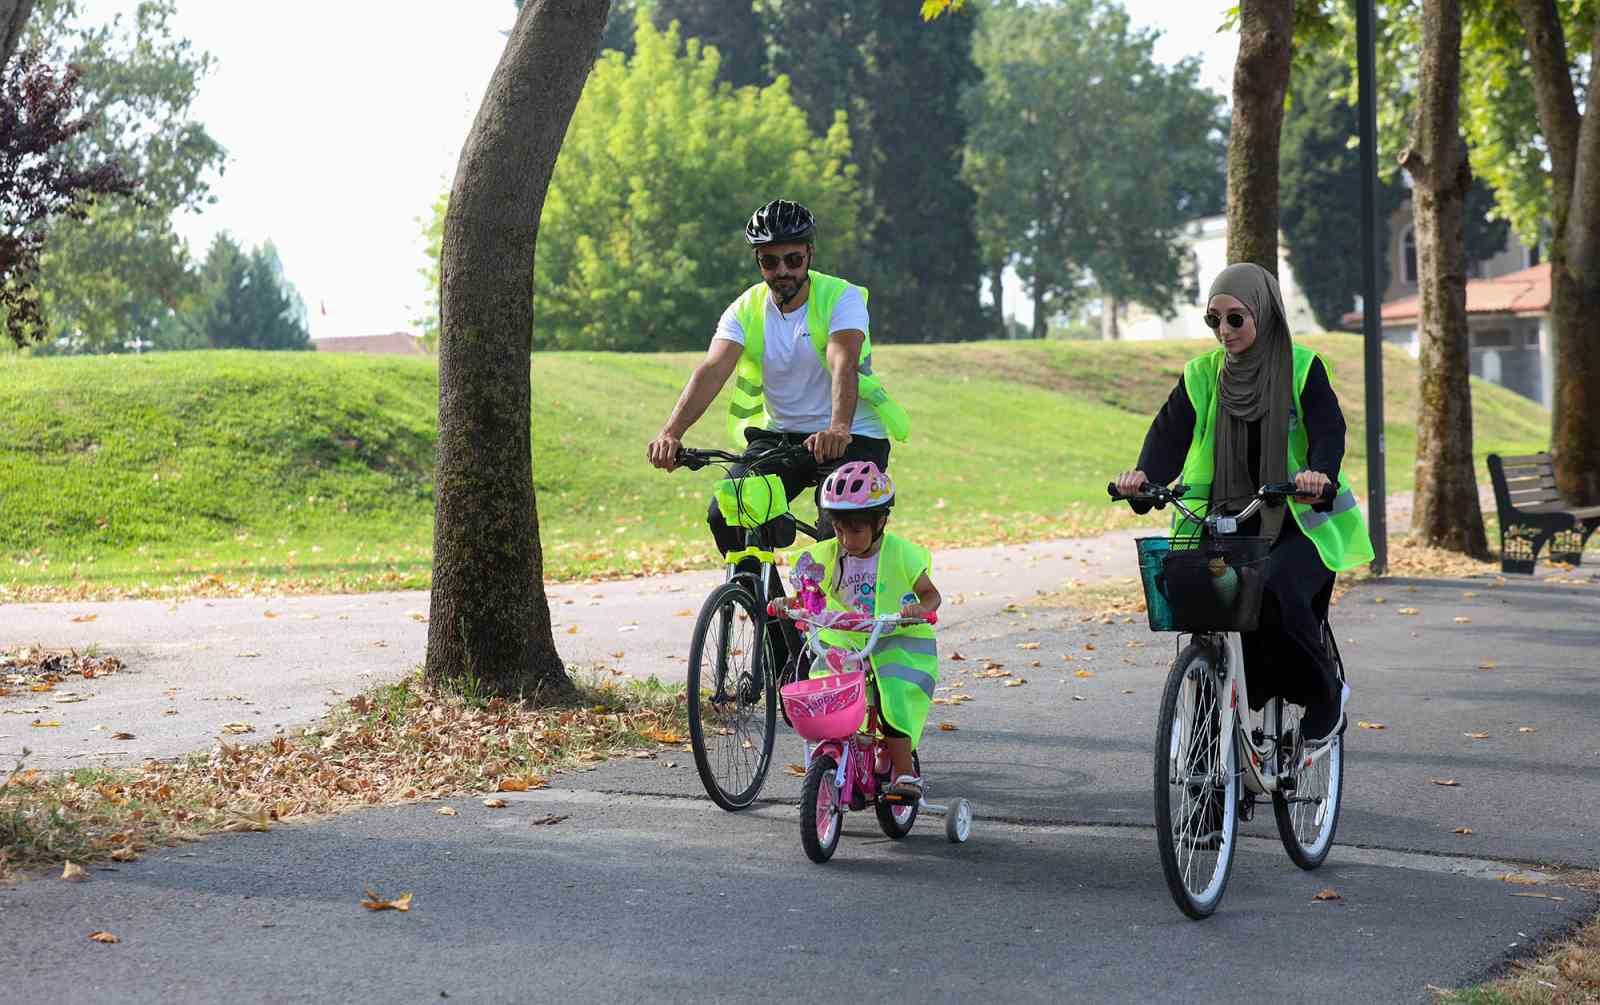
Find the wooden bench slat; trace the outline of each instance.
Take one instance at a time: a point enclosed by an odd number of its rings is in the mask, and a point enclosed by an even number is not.
[[[1535,465],[1540,464],[1553,466],[1553,456],[1548,453],[1540,453],[1540,454],[1503,457],[1500,459],[1502,464],[1507,467],[1522,465]]]
[[[1513,478],[1509,477],[1504,481],[1508,490],[1519,491],[1536,488],[1554,488],[1556,484],[1552,476],[1528,476]]]

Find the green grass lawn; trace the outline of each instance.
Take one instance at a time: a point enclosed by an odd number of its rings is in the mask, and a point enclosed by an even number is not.
[[[213,589],[348,590],[426,587],[430,561],[436,362],[430,359],[287,353],[201,352],[138,356],[35,359],[0,357],[0,597],[130,595]],[[1043,538],[1098,530],[1129,518],[1103,501],[1108,476],[1134,463],[1148,422],[1200,343],[988,342],[878,348],[877,368],[913,417],[912,440],[894,452],[898,527],[935,546]],[[547,573],[555,579],[624,575],[711,564],[703,514],[713,471],[661,473],[647,466],[643,450],[672,405],[698,354],[548,353],[534,357],[534,465]],[[1548,414],[1516,395],[1475,381],[1474,414],[1479,475],[1484,453],[1541,449],[1548,438]],[[1415,363],[1397,351],[1386,356],[1386,430],[1390,490],[1410,488],[1415,446]],[[1332,334],[1305,339],[1328,358],[1351,428],[1346,468],[1363,495],[1366,464],[1360,340]],[[726,446],[721,400],[686,438],[689,445]]]

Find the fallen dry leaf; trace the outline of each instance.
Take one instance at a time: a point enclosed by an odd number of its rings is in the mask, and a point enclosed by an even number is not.
[[[531,789],[539,789],[547,787],[548,781],[544,777],[530,774],[525,776],[504,778],[500,780],[498,790],[503,792],[518,791],[527,791]]]
[[[545,826],[557,824],[569,818],[569,814],[556,815],[552,814],[548,814],[542,817],[533,819],[529,821],[531,826]]]
[[[233,735],[237,735],[251,733],[255,731],[255,725],[241,721],[232,721],[224,724],[220,728],[221,732]]]
[[[1496,668],[1497,663],[1493,661],[1485,661],[1478,664],[1478,669],[1483,670],[1491,670]]]
[[[802,765],[795,763],[788,763],[785,767],[786,772],[791,776],[802,777],[806,776],[806,770]]]
[[[1457,616],[1453,618],[1454,623],[1459,624],[1467,624],[1471,623],[1471,618],[1466,616]]]
[[[565,633],[574,635],[578,633],[579,629],[577,625],[573,624],[574,625],[569,626]]]
[[[112,739],[117,740],[131,740],[136,738],[134,734],[126,732],[117,732],[112,735]]]
[[[55,728],[61,726],[61,722],[57,720],[46,721],[35,719],[30,724],[30,726],[40,728]]]
[[[964,661],[968,659],[958,651],[953,651],[948,658],[950,661]]]
[[[86,623],[95,621],[97,618],[97,614],[90,613],[71,618],[71,622],[76,623]]]
[[[672,745],[683,743],[685,738],[681,735],[672,730],[658,727],[653,727],[647,730],[642,731],[640,735],[661,744]]]
[[[1315,894],[1313,898],[1316,901],[1337,901],[1342,900],[1342,896],[1334,890],[1330,888],[1324,888]]]
[[[1540,879],[1537,877],[1516,873],[1507,873],[1500,876],[1499,879],[1507,883],[1515,885],[1528,886],[1539,885]]]
[[[269,619],[275,619],[279,617],[277,612],[270,610],[265,610],[263,613],[263,617]]]
[[[1383,730],[1387,728],[1385,723],[1362,720],[1358,722],[1358,728],[1370,730]]]
[[[421,612],[412,612],[408,615],[413,621],[421,623],[427,623],[429,619],[429,615]]]
[[[1477,740],[1487,739],[1490,738],[1490,734],[1486,732],[1478,731],[1476,732],[1466,732],[1462,734],[1466,737]]]
[[[1530,726],[1524,726],[1522,727],[1518,727],[1518,732],[1524,734],[1537,732],[1537,728]]]
[[[941,721],[938,726],[940,731],[956,731],[960,728],[955,723],[947,721]]]
[[[1468,836],[1474,834],[1474,830],[1470,827],[1462,826],[1464,827],[1458,827],[1454,829],[1454,833],[1459,835]]]
[[[115,944],[120,942],[120,939],[112,933],[105,931],[94,931],[88,937],[89,939],[96,942],[106,944]]]
[[[110,855],[111,859],[118,862],[129,862],[136,861],[139,857],[137,851],[131,846],[122,846],[112,851]]]
[[[688,617],[694,615],[694,610],[687,608],[674,612],[674,616],[679,617]]]
[[[1429,781],[1433,784],[1446,787],[1459,787],[1460,783],[1454,779],[1446,779],[1430,778]]]
[[[69,860],[65,862],[60,878],[61,880],[80,882],[88,879],[88,873],[79,865]]]
[[[1419,614],[1419,610],[1414,607],[1404,607],[1397,610],[1398,614],[1406,616],[1414,616]]]
[[[1092,643],[1088,643],[1083,647],[1088,651],[1094,651],[1097,647]]]
[[[1035,650],[1040,647],[1040,643],[1036,642],[1028,642],[1024,643],[1019,643],[1016,648],[1023,650]]]
[[[1566,898],[1564,897],[1542,892],[1519,892],[1509,895],[1513,897],[1545,899],[1557,902],[1565,902]],[[1582,959],[1582,956],[1576,955],[1584,952],[1581,948],[1573,951],[1574,958]]]
[[[1074,672],[1075,677],[1084,679],[1091,678],[1095,675],[1094,671],[1084,669],[1080,669]]]
[[[1018,687],[1027,683],[1026,678],[1016,678],[1016,679],[1008,681],[1002,686],[1006,687]]]
[[[452,807],[447,805],[439,807],[435,810],[436,814],[447,816],[458,816],[458,811]]]
[[[413,893],[405,892],[392,900],[384,900],[369,888],[364,888],[365,897],[360,906],[373,911],[394,910],[402,912],[409,911]]]
[[[482,800],[482,804],[486,807],[493,808],[505,808],[509,805],[505,800],[495,797],[490,797]]]
[[[243,651],[237,654],[237,658],[259,658],[261,654],[257,651]]]

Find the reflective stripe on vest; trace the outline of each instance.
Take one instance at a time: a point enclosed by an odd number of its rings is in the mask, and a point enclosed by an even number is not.
[[[1218,397],[1216,387],[1226,352],[1221,347],[1190,360],[1184,370],[1184,384],[1196,416],[1194,433],[1179,480],[1190,489],[1184,500],[1191,508],[1208,503],[1214,476]],[[1318,513],[1309,505],[1290,500],[1288,507],[1303,532],[1313,541],[1325,566],[1336,573],[1356,568],[1373,560],[1373,551],[1367,527],[1353,492],[1342,473],[1331,511]],[[1309,444],[1300,398],[1313,362],[1320,357],[1312,350],[1296,344],[1293,348],[1293,385],[1292,412],[1288,439],[1288,471],[1292,475],[1306,468]],[[1174,514],[1174,536],[1192,536],[1198,531],[1190,522]],[[1331,384],[1331,371],[1323,361]]]
[[[763,367],[764,335],[768,287],[759,283],[747,289],[735,302],[734,310],[744,334],[745,342],[737,364],[735,383],[729,409],[728,432],[737,444],[743,445],[745,428],[765,428],[771,425],[765,408]],[[811,287],[806,306],[806,322],[814,350],[825,374],[831,372],[826,356],[830,322],[834,307],[850,284],[845,280],[812,270],[810,274]],[[909,433],[909,419],[903,408],[889,396],[873,372],[870,333],[864,333],[864,338],[857,366],[859,399],[873,409],[889,434],[899,441],[905,441]],[[868,297],[866,289],[858,287],[864,300]]]

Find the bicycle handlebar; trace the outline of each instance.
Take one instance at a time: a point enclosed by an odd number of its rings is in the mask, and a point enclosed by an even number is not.
[[[1180,500],[1188,490],[1189,486],[1179,485],[1171,489],[1148,482],[1135,495],[1125,496],[1119,493],[1116,485],[1113,481],[1107,485],[1108,494],[1112,501],[1153,501],[1158,509],[1170,502]],[[1280,502],[1286,498],[1300,495],[1299,489],[1293,481],[1264,484],[1253,497],[1266,502]],[[1336,494],[1336,485],[1330,481],[1316,499],[1323,503],[1332,502]]]
[[[873,617],[852,611],[824,611],[815,615],[803,610],[795,610],[770,601],[766,611],[771,617],[810,622],[818,627],[836,630],[865,632],[879,626],[890,628],[921,624],[933,626],[938,622],[937,611],[931,611],[920,617],[908,618],[897,615]]]
[[[774,446],[752,447],[740,454],[714,449],[699,449],[680,446],[676,458],[676,465],[695,472],[713,462],[743,463],[749,468],[753,469],[764,463],[806,455],[811,452],[802,444],[791,444]]]

